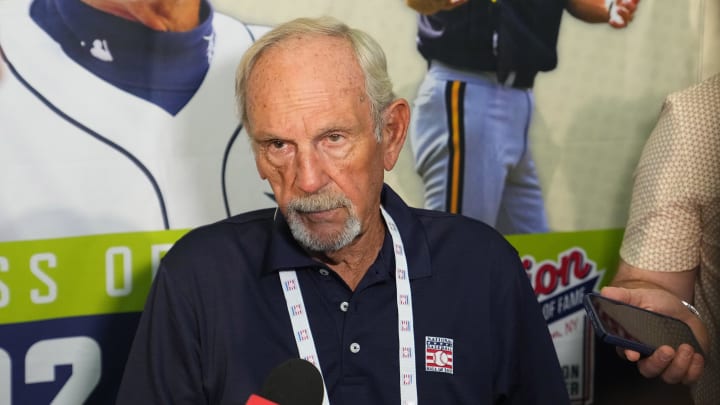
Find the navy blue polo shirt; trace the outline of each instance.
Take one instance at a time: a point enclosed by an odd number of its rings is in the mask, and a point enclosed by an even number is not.
[[[400,404],[397,315],[393,252],[390,235],[386,235],[382,250],[354,292],[331,269],[309,257],[295,242],[282,215],[273,209],[250,212],[190,232],[173,247],[163,260],[147,302],[128,361],[118,400],[118,404],[244,404],[251,393],[257,393],[271,369],[298,354],[278,271],[296,269],[331,404]],[[480,222],[460,216],[408,207],[387,185],[382,192],[382,203],[399,227],[407,255],[414,314],[418,401],[422,404],[564,404],[569,400],[549,332],[516,251],[496,231]],[[451,339],[453,367],[439,372],[436,367],[426,367],[427,342]]]

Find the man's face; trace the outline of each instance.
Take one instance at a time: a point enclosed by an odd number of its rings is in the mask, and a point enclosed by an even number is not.
[[[199,24],[200,0],[81,0],[86,4],[103,11],[132,21],[136,21],[156,31],[182,32],[191,30]]]
[[[350,243],[367,228],[370,221],[378,219],[379,199],[385,167],[383,143],[377,143],[370,107],[364,88],[364,77],[348,43],[343,39],[315,36],[286,39],[267,50],[256,63],[249,78],[247,93],[248,129],[253,143],[257,167],[261,176],[269,181],[281,210],[287,219],[296,239],[308,249],[320,252],[336,251]]]

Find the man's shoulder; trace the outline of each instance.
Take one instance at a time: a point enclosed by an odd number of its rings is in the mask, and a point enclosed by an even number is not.
[[[684,154],[693,157],[683,164],[695,165],[697,169],[707,173],[706,164],[715,162],[714,158],[720,149],[720,94],[720,74],[710,77],[694,85],[672,93],[666,97],[659,123],[655,132],[648,141],[646,148],[652,148],[656,155],[666,158],[671,158],[683,156],[679,154],[665,154],[663,146],[670,143],[680,145],[687,149]]]
[[[177,241],[173,250],[181,250],[191,252],[210,249],[216,251],[224,246],[234,248],[248,244],[256,244],[268,238],[272,231],[275,208],[265,208],[244,213],[213,223],[194,228]]]
[[[499,248],[515,254],[515,250],[509,243],[501,233],[491,226],[479,220],[462,215],[418,208],[412,208],[415,214],[424,227],[430,243],[438,243],[440,239],[464,247],[475,247],[479,249],[489,248],[495,250]]]
[[[203,235],[239,231],[243,231],[247,232],[254,231],[259,231],[265,229],[269,232],[276,212],[276,208],[263,208],[260,209],[244,212],[216,222],[199,227],[190,232]]]
[[[219,222],[216,224],[227,223],[234,224],[238,225],[249,224],[268,221],[272,222],[277,212],[277,208],[273,207],[268,207],[244,212],[230,217]]]
[[[715,109],[720,108],[720,74],[716,74],[698,83],[684,89],[676,91],[668,95],[667,100],[673,103],[683,105],[691,105],[694,107],[707,107]]]
[[[477,233],[491,237],[503,237],[493,227],[479,220],[459,214],[455,214],[442,211],[432,210],[420,208],[412,208],[413,212],[422,223],[427,226],[444,228],[449,227],[455,228],[459,231],[477,232]]]

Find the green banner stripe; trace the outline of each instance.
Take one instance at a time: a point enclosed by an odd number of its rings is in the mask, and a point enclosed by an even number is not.
[[[188,230],[128,233],[0,243],[0,324],[5,324],[66,317],[140,311],[143,307],[158,262],[171,245]],[[622,229],[575,232],[520,235],[508,235],[508,239],[516,248],[522,257],[531,257],[537,262],[546,260],[557,261],[561,253],[580,246],[599,269],[606,270],[602,284],[607,283],[617,267],[617,254],[622,236]]]
[[[172,244],[188,230],[111,234],[41,240],[0,243],[0,324],[5,324],[63,317],[141,311],[152,281],[153,269]]]
[[[562,254],[575,247],[582,248],[587,255],[597,266],[598,270],[604,270],[604,275],[600,283],[601,287],[608,284],[616,272],[619,259],[619,251],[625,229],[610,229],[606,230],[595,230],[571,232],[560,232],[541,234],[510,235],[506,238],[518,251],[521,257],[532,256],[536,263],[547,260],[556,262]]]

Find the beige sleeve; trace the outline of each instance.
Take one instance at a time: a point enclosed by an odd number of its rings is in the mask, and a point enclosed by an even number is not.
[[[620,254],[625,262],[639,268],[658,271],[685,271],[697,266],[700,258],[699,247],[701,228],[696,179],[702,175],[702,156],[691,156],[694,134],[692,116],[687,116],[688,106],[683,105],[683,100],[676,100],[671,96],[666,100],[657,124],[647,141],[635,172],[631,207]]]

